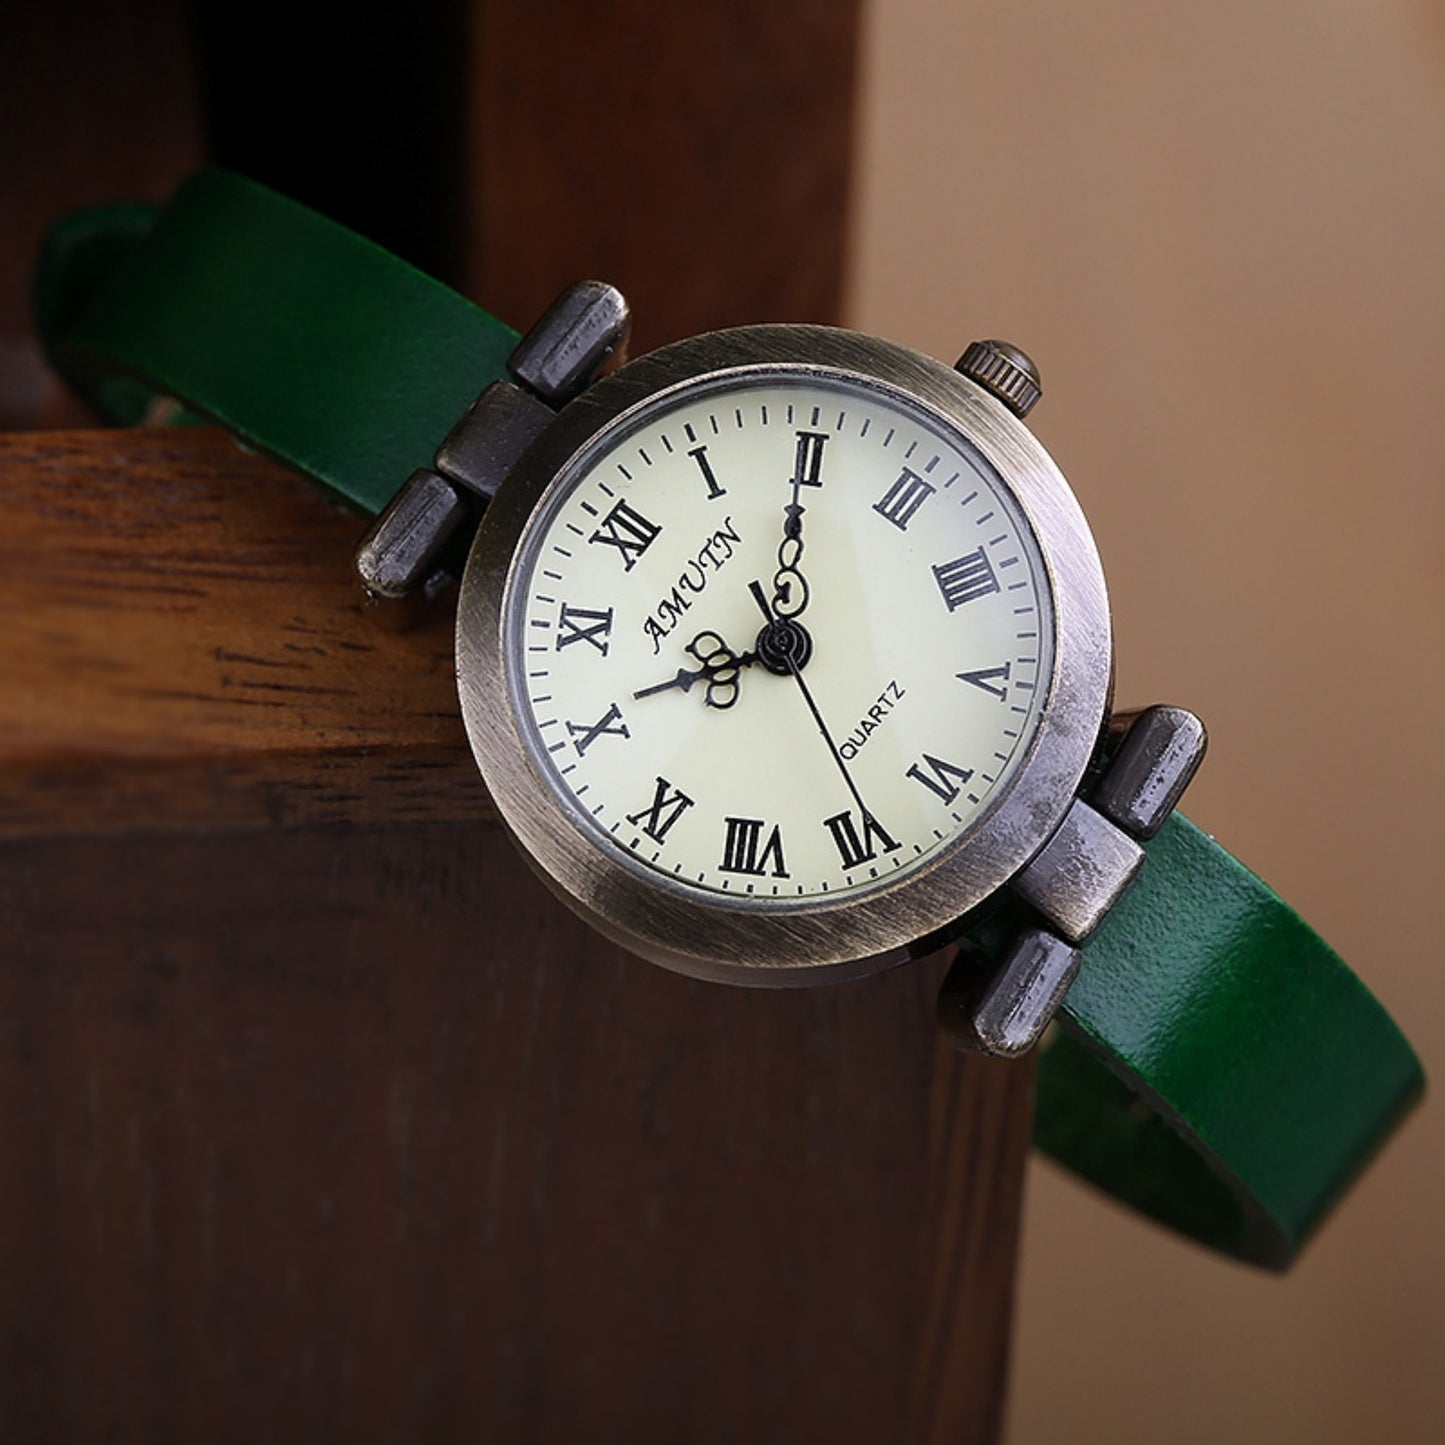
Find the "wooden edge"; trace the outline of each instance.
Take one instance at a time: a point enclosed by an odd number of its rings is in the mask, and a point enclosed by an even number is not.
[[[326,502],[306,482],[206,427],[22,434],[0,437],[0,485],[7,500],[6,526],[0,532],[0,603],[7,621],[0,644],[0,836],[481,818],[493,816],[469,756],[456,705],[450,620],[444,608],[421,629],[404,635],[385,631],[368,615],[350,572],[350,556],[365,524]]]

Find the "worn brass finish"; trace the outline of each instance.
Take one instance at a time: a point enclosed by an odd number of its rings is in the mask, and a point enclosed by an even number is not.
[[[1081,942],[1098,926],[1144,865],[1144,853],[1138,842],[1084,801],[1076,799],[1060,827],[1042,850],[1014,880],[1013,887],[1070,942]]]

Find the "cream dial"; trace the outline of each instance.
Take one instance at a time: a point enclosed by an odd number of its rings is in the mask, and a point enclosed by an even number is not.
[[[1047,574],[1036,542],[1011,494],[981,454],[942,417],[886,385],[821,370],[750,368],[661,394],[604,430],[559,477],[525,533],[509,583],[504,637],[508,687],[538,773],[576,822],[632,867],[665,875],[673,884],[767,904],[880,889],[921,867],[970,831],[1005,792],[1039,725],[1051,673],[1053,620]]]

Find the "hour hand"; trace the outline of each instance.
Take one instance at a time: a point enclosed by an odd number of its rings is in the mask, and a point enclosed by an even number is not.
[[[692,639],[685,649],[698,660],[701,666],[695,669],[679,668],[673,678],[634,692],[634,698],[642,698],[675,688],[687,693],[697,681],[706,681],[705,704],[719,709],[729,708],[736,702],[739,692],[738,676],[741,668],[758,661],[757,651],[750,651],[741,655],[733,653],[719,634],[705,630]]]
[[[633,697],[639,699],[675,688],[687,692],[698,679],[708,675],[708,668],[690,669],[679,668],[674,677],[668,680],[634,692]]]

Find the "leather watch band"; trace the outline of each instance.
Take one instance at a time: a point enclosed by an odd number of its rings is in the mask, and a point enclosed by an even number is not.
[[[1424,1089],[1421,1065],[1396,1025],[1350,969],[1263,881],[1177,812],[1148,845],[1144,870],[1084,948],[1084,964],[1062,1007],[1063,1030],[1041,1057],[1034,1142],[1054,1158],[1134,1207],[1224,1252],[1267,1267],[1283,1268]]]
[[[192,174],[165,208],[110,207],[66,217],[50,233],[37,270],[36,312],[55,365],[111,420],[136,421],[149,394],[174,396],[276,458],[307,473],[366,514],[379,512],[415,468],[430,466],[437,446],[484,385],[503,378],[518,334],[454,292],[351,231],[254,182],[213,168]]]
[[[1423,1089],[1420,1064],[1389,1016],[1339,959],[1267,886],[1178,814],[1150,844],[1141,877],[1091,940],[1063,1010],[1064,1032],[1043,1052],[1035,1139],[1045,1151],[1119,1198],[1213,1247],[1256,1263],[1281,1269]],[[340,227],[242,178],[207,170],[191,178],[163,211],[113,206],[61,221],[46,244],[37,281],[37,315],[55,363],[112,420],[133,421],[156,392],[180,399],[368,512],[379,511],[414,468],[428,466],[438,444],[483,385],[502,377],[516,334],[457,295]]]

